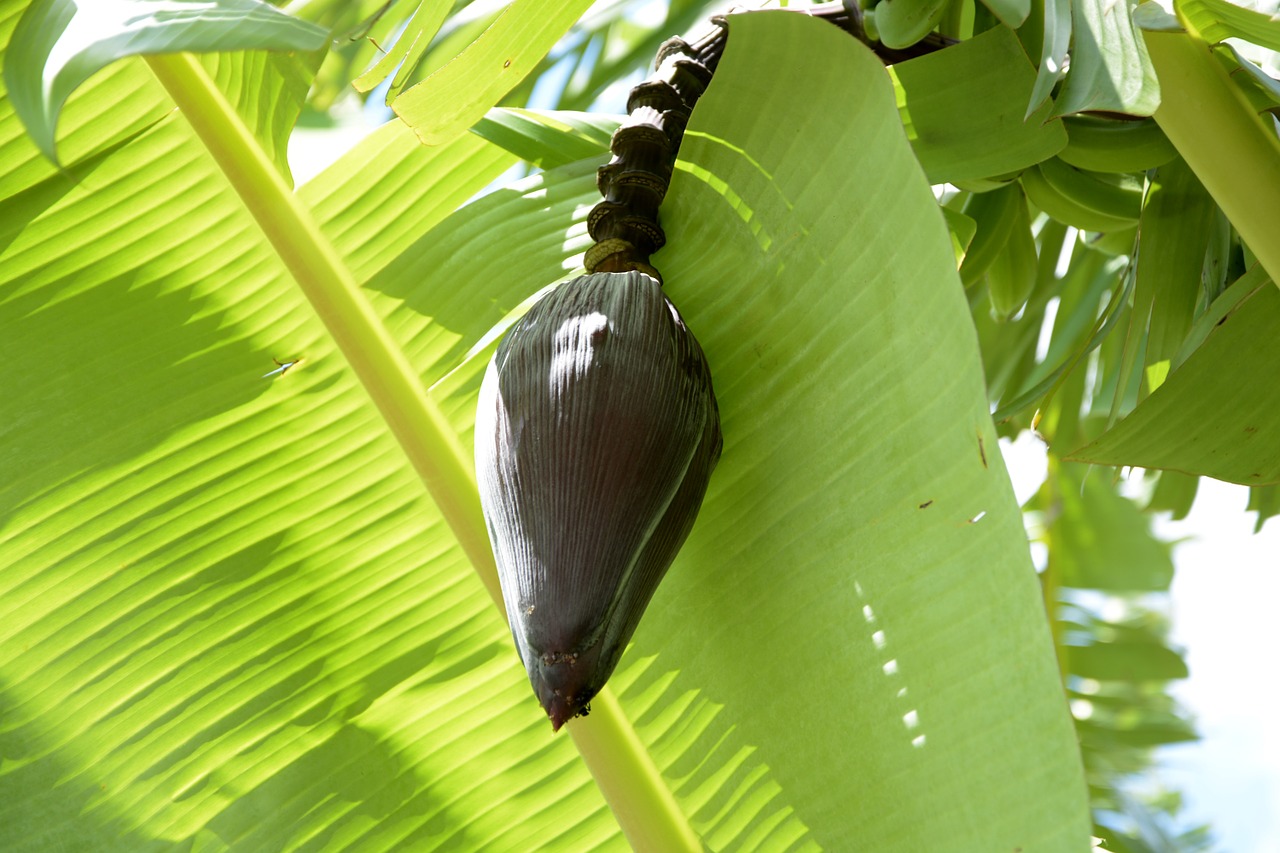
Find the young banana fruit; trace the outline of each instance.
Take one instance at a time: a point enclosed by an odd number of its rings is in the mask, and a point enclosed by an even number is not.
[[[1144,181],[1132,175],[1086,171],[1073,167],[1055,157],[1026,170],[1020,179],[1028,198],[1042,211],[1061,222],[1086,231],[1107,232],[1129,229],[1136,224],[1141,212]]]
[[[1068,137],[1067,145],[1057,156],[1069,165],[1092,171],[1113,173],[1142,172],[1165,164],[1173,160],[1177,152],[1154,119],[1120,120],[1081,115],[1075,115],[1062,118]]]
[[[1025,212],[1025,200],[1016,183],[1011,183],[987,192],[975,193],[968,198],[961,212],[975,221],[976,230],[959,268],[961,279],[966,289],[979,281],[1004,249],[1017,219],[1017,207],[1021,204]]]

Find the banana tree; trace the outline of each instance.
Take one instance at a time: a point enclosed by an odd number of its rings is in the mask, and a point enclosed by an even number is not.
[[[1122,643],[1073,645],[1056,593],[1099,580],[1052,561],[1038,580],[996,440],[1032,422],[1063,455],[1241,480],[1269,495],[1267,408],[1249,409],[1211,377],[1219,366],[1256,362],[1275,269],[1258,236],[1275,136],[1257,117],[1272,89],[1208,43],[1242,33],[1266,45],[1271,26],[1199,0],[1168,16],[1118,16],[1089,4],[883,3],[842,29],[790,10],[733,16],[725,53],[685,132],[662,212],[664,289],[699,335],[714,377],[725,444],[700,517],[593,712],[554,736],[531,693],[504,621],[469,457],[479,383],[498,340],[547,287],[580,271],[595,180],[618,117],[491,108],[524,99],[549,50],[589,5],[518,1],[495,15],[442,5],[296,4],[296,18],[250,1],[8,2],[0,6],[5,95],[0,104],[0,313],[7,412],[0,483],[1,836],[5,849],[619,849],[1079,849],[1090,837],[1089,794],[1063,685],[1127,652]],[[304,104],[351,82],[363,93],[383,84],[397,115],[314,180],[291,190],[285,143]],[[1198,68],[1241,147],[1222,180],[1196,151],[1215,128],[1179,129],[1178,96],[1159,98],[1157,78]],[[583,106],[625,60],[608,56],[563,91],[564,107]],[[570,32],[571,54],[627,23],[608,7]],[[1160,588],[1160,569],[1114,581],[1110,589]],[[1260,439],[1203,449],[1227,424]],[[670,4],[681,29],[707,14],[698,4]],[[493,189],[518,158],[541,171]],[[1056,270],[1070,227],[1081,232],[1069,270]],[[1051,305],[1058,307],[1047,352],[1034,345]],[[1245,202],[1230,176],[1259,174]],[[1144,670],[1137,680],[1177,677],[1170,665]],[[939,205],[929,184],[958,187]]]

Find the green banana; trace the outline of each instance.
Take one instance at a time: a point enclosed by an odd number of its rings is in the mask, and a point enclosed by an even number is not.
[[[1090,248],[1101,252],[1112,257],[1132,255],[1135,249],[1135,242],[1137,235],[1137,225],[1126,229],[1099,234],[1085,244]]]
[[[1014,219],[1004,246],[987,269],[988,294],[994,316],[1003,323],[1019,311],[1030,296],[1036,282],[1038,258],[1025,198],[1021,190],[1015,190]]]
[[[1039,164],[1042,174],[1059,192],[1093,211],[1117,219],[1136,222],[1141,213],[1144,185],[1143,178],[1129,174],[1103,173],[1083,170],[1070,166],[1056,157]]]
[[[993,191],[973,194],[965,204],[962,213],[975,221],[977,227],[959,270],[962,281],[967,288],[977,282],[1004,248],[1017,218],[1017,208],[1020,204],[1025,208],[1023,197],[1016,184],[1009,184]]]
[[[955,209],[944,204],[940,209],[943,214],[951,240],[957,268],[958,269],[966,254],[976,232],[976,222],[959,211],[959,206]]]
[[[1143,186],[1140,180],[1132,176],[1085,172],[1052,158],[1023,173],[1022,184],[1031,202],[1053,218],[1082,230],[1105,232],[1128,229],[1136,223],[1141,211]]]
[[[953,181],[952,185],[965,192],[975,194],[988,193],[1009,185],[1012,181],[993,178],[979,178],[960,181]]]
[[[1091,116],[1076,115],[1064,117],[1063,123],[1068,135],[1067,146],[1057,155],[1064,161],[1073,166],[1094,171],[1115,173],[1144,171],[1167,163],[1177,155],[1177,151],[1154,120],[1149,118],[1138,121],[1106,119]]]
[[[892,0],[892,2],[882,2],[876,5],[873,15],[868,15],[864,18],[874,18],[879,41],[888,47],[901,49],[910,47],[920,41],[939,24],[949,4],[946,0]]]

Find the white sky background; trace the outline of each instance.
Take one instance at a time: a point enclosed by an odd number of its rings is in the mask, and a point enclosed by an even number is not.
[[[1247,488],[1202,478],[1196,501],[1187,519],[1178,523],[1161,518],[1154,529],[1164,539],[1192,537],[1175,549],[1173,637],[1185,650],[1191,678],[1176,685],[1173,694],[1194,712],[1202,742],[1165,748],[1163,762],[1171,785],[1187,793],[1188,814],[1213,824],[1220,850],[1244,853],[1280,851],[1280,687],[1280,623],[1275,614],[1280,602],[1280,518],[1273,518],[1258,535],[1252,534],[1254,514],[1245,514]]]

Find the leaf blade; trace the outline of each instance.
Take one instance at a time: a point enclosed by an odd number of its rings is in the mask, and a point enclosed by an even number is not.
[[[634,650],[680,670],[672,690],[698,688],[756,748],[819,845],[853,835],[877,849],[933,849],[960,844],[965,831],[941,800],[903,807],[912,765],[941,788],[960,782],[954,763],[929,749],[955,745],[938,722],[944,694],[959,699],[946,678],[927,631],[911,632],[900,619],[939,619],[978,643],[954,608],[971,602],[928,555],[935,548],[967,551],[986,536],[1025,537],[1003,474],[984,467],[979,439],[995,448],[975,344],[946,231],[927,184],[904,142],[878,62],[859,46],[809,20],[781,12],[731,18],[728,51],[691,122],[663,218],[672,240],[655,258],[679,307],[709,354],[727,443],[697,527],[641,625]],[[1030,771],[1036,787],[1060,771],[1067,779],[1077,772],[1045,627],[1028,623],[1027,647],[1039,651],[1016,667],[1030,684],[1040,677],[1063,736],[1062,764]],[[806,116],[805,159],[816,150],[877,152],[856,176],[834,165],[816,175],[796,169],[796,137],[768,129],[789,126],[800,111]],[[922,459],[894,468],[889,447],[931,448],[958,479],[946,486]],[[1012,555],[999,571],[1030,610],[1042,610],[1033,578]],[[1041,800],[1027,809],[1061,808],[1055,832],[1083,840],[1088,829],[1082,801],[1048,806]],[[940,392],[929,376],[960,377],[948,430],[928,415]],[[986,824],[986,847],[1031,838],[1048,826],[1043,815],[1022,828]],[[851,780],[833,751],[855,741],[864,773]],[[842,737],[809,739],[791,721],[798,716]],[[723,640],[706,646],[685,627],[709,621]],[[985,770],[971,778],[967,797],[995,794]],[[911,342],[925,327],[938,336],[927,351]],[[844,627],[825,637],[812,627],[838,620]],[[934,677],[940,694],[916,693]],[[934,356],[948,361],[945,372],[928,363]],[[859,114],[856,130],[838,117]],[[884,631],[885,652],[871,635]],[[909,685],[909,705],[896,692]]]
[[[425,144],[439,144],[470,127],[526,76],[559,39],[578,19],[590,4],[590,0],[574,0],[564,3],[547,3],[536,0],[516,0],[499,15],[497,20],[460,54],[425,80],[402,93],[392,105],[396,113],[415,130]],[[470,81],[481,80],[478,86]]]
[[[942,51],[897,64],[890,69],[911,143],[931,182],[963,181],[1015,172],[1054,155],[1066,145],[1067,136],[1061,122],[1051,119],[1047,105],[1026,118],[1027,104],[1034,86],[1035,72],[1012,30],[999,26]],[[999,146],[990,145],[992,137],[1002,140]]]
[[[3,249],[5,357],[6,396],[28,415],[8,433],[3,468],[3,633],[0,679],[7,709],[4,749],[24,759],[0,768],[0,846],[164,849],[189,839],[215,844],[224,837],[261,849],[291,849],[321,840],[380,849],[470,843],[533,850],[566,838],[587,848],[622,849],[618,827],[564,738],[549,744],[499,618],[434,509],[411,477],[325,334],[179,114],[119,148],[62,196],[42,197],[30,225]],[[435,171],[470,174],[446,191],[467,198],[504,162],[466,155],[488,146],[471,135],[430,151],[393,123],[404,145],[373,138],[381,159],[348,158],[336,174],[309,186],[329,228],[361,215],[347,201],[374,182],[397,226],[379,245],[421,237],[439,215]],[[423,371],[434,375],[454,353],[457,328],[481,335],[493,318],[470,307],[488,299],[465,293],[469,326],[440,324],[412,348]],[[52,357],[69,359],[48,394],[22,380]],[[275,380],[261,377],[274,356],[306,361]],[[464,746],[500,741],[526,758],[513,768],[509,752]],[[337,230],[340,246],[363,241],[349,221]],[[164,99],[153,79],[140,75],[144,101]],[[535,803],[542,818],[531,822],[519,800]],[[351,788],[349,772],[382,785]],[[421,284],[421,270],[401,270],[398,277]]]
[[[40,0],[31,4],[18,23],[5,54],[4,75],[11,100],[43,154],[56,161],[55,132],[59,114],[68,97],[94,73],[120,58],[142,54],[263,49],[316,51],[327,42],[326,30],[293,18],[259,0],[214,0],[208,3],[185,0],[149,0],[79,4],[72,0]]]
[[[1107,0],[1072,0],[1072,36],[1071,65],[1053,108],[1053,115],[1060,116],[1087,110],[1107,110],[1141,116],[1152,115],[1160,102],[1160,85],[1143,40],[1131,17],[1133,4],[1127,0],[1112,3]]]
[[[1041,46],[1041,55],[1035,82],[1025,117],[1030,118],[1049,98],[1053,87],[1065,72],[1065,61],[1069,51],[1072,31],[1071,18],[1071,5],[1069,0],[1044,0],[1044,28]]]
[[[1280,367],[1280,352],[1268,331],[1280,320],[1280,292],[1266,285],[1256,290],[1213,327],[1204,343],[1170,374],[1163,384],[1125,418],[1093,442],[1073,452],[1068,458],[1108,465],[1129,465],[1178,471],[1254,486],[1280,483],[1280,451],[1267,439],[1280,429],[1280,413],[1266,389],[1266,377]]]

